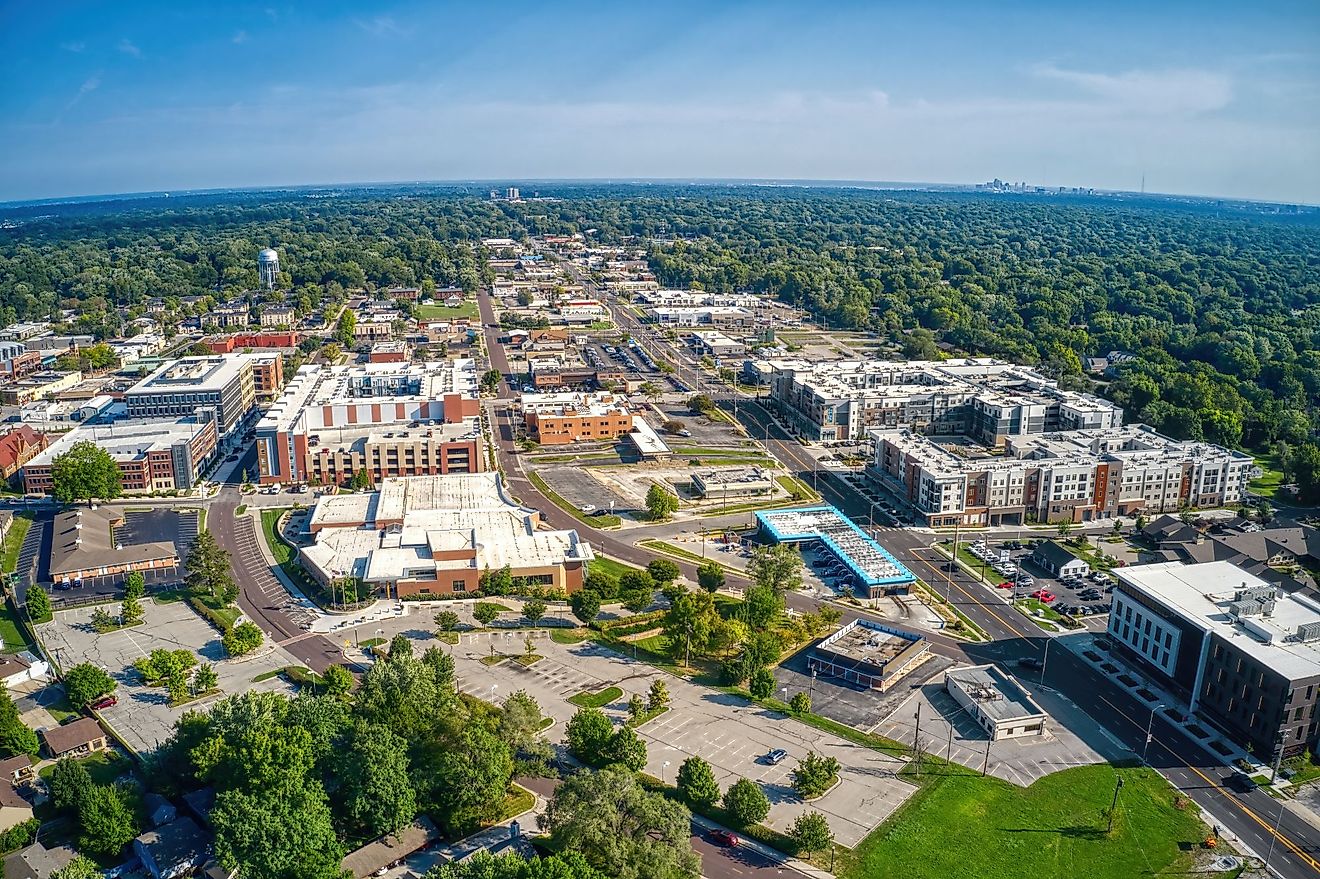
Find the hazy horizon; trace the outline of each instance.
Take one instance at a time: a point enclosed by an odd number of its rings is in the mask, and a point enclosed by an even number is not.
[[[642,9],[580,3],[471,7],[455,4],[274,3],[215,9],[153,0],[108,6],[10,6],[0,11],[0,70],[11,86],[0,95],[0,128],[7,159],[0,167],[0,201],[84,198],[146,192],[478,180],[785,180],[967,185],[998,178],[1036,185],[1139,191],[1171,195],[1317,204],[1320,194],[1320,4],[1277,0],[1254,4],[1113,2],[1069,9],[1037,0],[986,7],[964,2],[939,7],[838,3],[674,3]]]

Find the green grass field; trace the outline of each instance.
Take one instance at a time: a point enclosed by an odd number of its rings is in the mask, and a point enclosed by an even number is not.
[[[132,770],[131,762],[113,752],[98,752],[77,761],[87,770],[93,782],[99,784],[109,784],[122,775]],[[46,780],[54,770],[55,764],[51,763],[40,770],[39,776]]]
[[[477,302],[473,301],[464,301],[461,305],[454,307],[439,305],[416,305],[416,318],[424,320],[430,320],[460,318],[477,319],[479,314]]]
[[[0,603],[0,640],[2,644],[0,650],[7,652],[15,652],[26,649],[30,646],[23,635],[22,630],[19,626],[13,609],[9,602]]]
[[[1030,876],[1034,879],[1129,879],[1136,876],[1185,875],[1192,863],[1191,853],[1207,833],[1194,805],[1175,806],[1176,793],[1158,774],[1143,768],[1119,769],[1106,765],[1071,768],[1045,777],[1024,790],[997,778],[983,778],[961,767],[937,770],[951,774],[932,780],[879,829],[861,843],[838,874],[843,879],[902,876],[906,879],[999,879],[1010,876]],[[1112,833],[1106,833],[1107,813],[1119,777],[1123,782]]]
[[[1277,454],[1272,452],[1267,454],[1258,454],[1255,459],[1256,463],[1263,472],[1262,478],[1249,482],[1249,489],[1252,493],[1268,498],[1274,498],[1282,486],[1284,478]]]
[[[0,566],[5,573],[13,572],[16,568],[19,551],[25,536],[32,522],[30,516],[24,513],[16,513],[10,528],[3,541],[3,557]]]
[[[629,571],[639,570],[632,565],[597,554],[589,564],[589,570],[610,575],[616,578]]]
[[[622,698],[623,692],[619,687],[612,686],[598,692],[584,691],[567,698],[570,703],[583,708],[600,708]]]

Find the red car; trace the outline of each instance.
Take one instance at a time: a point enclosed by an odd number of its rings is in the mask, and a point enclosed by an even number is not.
[[[98,710],[104,710],[117,704],[117,698],[111,694],[98,700],[91,705],[92,708]]]
[[[1014,583],[1007,581],[1002,582],[998,583],[996,588],[1005,590],[1009,590],[1015,588]]]
[[[1056,597],[1053,593],[1043,589],[1032,591],[1031,597],[1035,598],[1044,603],[1050,603],[1055,601]]]
[[[709,832],[709,836],[712,841],[723,846],[732,847],[739,845],[739,837],[731,831],[723,829],[716,829]]]

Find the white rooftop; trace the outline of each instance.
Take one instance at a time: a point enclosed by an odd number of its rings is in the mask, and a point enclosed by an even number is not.
[[[49,466],[55,457],[64,453],[76,442],[87,440],[105,450],[116,460],[136,460],[152,450],[168,449],[177,443],[191,439],[205,428],[204,424],[187,419],[164,421],[123,421],[110,425],[96,426],[80,425],[54,439],[49,446],[28,463],[34,466]]]
[[[1272,613],[1237,617],[1230,608],[1240,590],[1273,589],[1271,584],[1225,560],[1190,565],[1177,562],[1143,565],[1113,570],[1120,581],[1168,608],[1206,632],[1214,632],[1271,668],[1291,678],[1320,675],[1320,640],[1296,641],[1299,626],[1320,623],[1320,603],[1300,593],[1276,592]]]

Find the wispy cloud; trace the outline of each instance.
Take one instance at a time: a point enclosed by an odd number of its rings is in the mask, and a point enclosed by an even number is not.
[[[368,20],[354,19],[354,24],[363,31],[374,36],[405,36],[412,33],[412,29],[403,27],[391,16],[378,16]]]
[[[101,72],[98,71],[85,79],[74,96],[69,101],[64,108],[65,113],[80,103],[85,96],[98,89],[101,84]]]
[[[242,44],[248,41],[249,35],[246,30],[238,30],[233,36],[231,41],[235,44]]]
[[[1096,99],[1118,106],[1126,110],[1159,114],[1177,113],[1194,115],[1219,110],[1231,102],[1234,94],[1233,83],[1229,76],[1211,71],[1194,69],[1132,70],[1116,74],[1066,69],[1050,64],[1039,64],[1031,72],[1038,77],[1072,85]]]
[[[119,51],[136,58],[142,57],[141,49],[125,37],[119,42],[118,47]]]
[[[74,53],[80,53],[84,51],[86,47],[86,43],[79,41],[73,41],[71,42],[65,42],[60,44],[60,48],[66,51]]]

